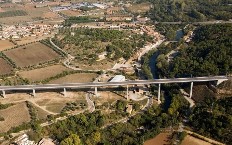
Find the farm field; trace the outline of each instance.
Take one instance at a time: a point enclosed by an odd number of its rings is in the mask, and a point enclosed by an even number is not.
[[[55,60],[53,59],[59,58],[59,54],[58,54],[50,48],[45,45],[38,42],[30,44],[29,44],[25,46],[17,47],[19,48],[14,49],[4,52],[4,54],[8,57],[13,61],[14,61],[17,66],[20,67],[24,67],[32,65],[36,65],[40,63],[42,63],[48,61]]]
[[[18,74],[22,77],[27,79],[31,82],[37,81],[41,81],[47,78],[49,78],[58,74],[63,73],[61,72],[71,70],[61,65],[52,65],[54,66],[50,66],[42,68],[26,71],[19,72]]]
[[[23,11],[28,14],[25,16],[18,16],[10,17],[0,18],[0,22],[7,24],[24,23],[30,21],[44,20],[49,19],[53,20],[60,19],[61,19],[57,14],[50,11],[48,7],[35,8],[35,5],[33,4],[22,5],[16,4],[12,4],[11,7],[2,8],[3,13],[5,13],[9,11],[15,11],[15,10],[19,11]],[[15,14],[18,15],[20,14]]]
[[[92,82],[95,77],[96,79],[97,75],[96,73],[76,73],[78,74],[73,74],[65,76],[66,77],[58,78],[60,79],[50,81],[49,84],[53,84],[68,83],[79,83]]]
[[[28,15],[27,12],[26,12],[22,10],[14,10],[10,11],[0,12],[0,18],[11,17],[20,16],[24,16]]]
[[[8,40],[0,40],[0,51],[3,51],[10,48],[14,47],[15,45]]]
[[[11,65],[10,65],[2,58],[0,58],[0,75],[3,75],[11,73],[12,69],[13,69]]]
[[[210,145],[212,144],[205,141],[199,139],[191,136],[189,135],[187,135],[182,142],[181,145]]]
[[[25,102],[20,102],[22,103],[19,103],[7,108],[7,109],[0,110],[0,116],[1,116],[5,119],[4,121],[0,121],[0,125],[1,129],[0,128],[0,133],[8,131],[11,127],[15,127],[22,124],[24,122],[28,122],[30,121],[30,117],[28,109]]]
[[[172,134],[168,133],[160,133],[160,134],[153,138],[149,140],[145,141],[144,145],[166,145],[170,143],[168,140],[168,137]]]

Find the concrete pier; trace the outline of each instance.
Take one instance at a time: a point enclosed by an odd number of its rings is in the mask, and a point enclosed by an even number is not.
[[[4,90],[2,90],[2,97],[5,98],[6,98],[6,94]]]
[[[35,89],[33,89],[33,94],[32,94],[34,98],[36,96]]]
[[[193,82],[191,82],[190,90],[189,97],[192,98],[193,85]]]
[[[161,84],[158,84],[158,104],[162,103],[161,102],[160,98],[161,90]]]
[[[64,91],[63,94],[65,98],[67,96],[66,89],[67,88],[64,88]]]

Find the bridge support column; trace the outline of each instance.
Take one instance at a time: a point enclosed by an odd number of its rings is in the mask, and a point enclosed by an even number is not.
[[[34,98],[36,96],[35,89],[33,89],[33,94],[32,94]]]
[[[63,94],[65,98],[67,96],[66,89],[67,88],[64,88],[64,91]]]
[[[6,98],[6,95],[4,90],[2,90],[2,97],[5,98]]]
[[[97,87],[95,87],[95,96],[99,97],[98,96]]]
[[[193,82],[191,82],[190,91],[189,96],[191,99],[192,95],[193,87]]]
[[[161,90],[161,84],[158,84],[158,104],[162,103],[161,102],[160,98]]]
[[[127,89],[126,96],[127,102],[129,99],[129,89],[127,84]]]

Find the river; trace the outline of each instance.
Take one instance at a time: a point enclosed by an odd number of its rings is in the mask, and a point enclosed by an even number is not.
[[[156,50],[152,56],[149,61],[149,65],[151,72],[153,76],[153,79],[157,79],[159,78],[157,74],[156,67],[156,60],[160,53],[160,52],[158,49],[157,52]],[[167,109],[169,106],[171,102],[171,98],[164,93],[165,104],[163,105],[164,109]],[[176,31],[176,39],[174,40],[178,41],[183,37],[184,33],[182,29],[180,29]],[[161,86],[162,88],[162,85]]]
[[[156,60],[160,53],[158,49],[157,52],[156,50],[150,59],[149,62],[149,66],[154,79],[157,79],[158,78],[156,70]]]

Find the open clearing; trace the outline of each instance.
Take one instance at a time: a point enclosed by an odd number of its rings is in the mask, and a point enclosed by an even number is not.
[[[63,97],[58,97],[56,93],[56,96],[55,94],[51,95],[46,95],[46,97],[35,99],[34,102],[35,103],[47,110],[54,113],[60,113],[63,108],[67,103],[72,102],[76,102],[80,101],[82,102],[86,102],[85,100],[84,93],[82,92],[69,92],[67,89],[68,93],[67,91],[67,97],[61,96]]]
[[[124,97],[117,94],[113,92],[107,91],[98,91],[99,97],[94,97],[92,98],[95,102],[96,105],[101,105],[105,102],[109,102],[111,105],[114,101],[123,99]]]
[[[50,66],[42,68],[26,71],[19,72],[18,74],[22,77],[27,79],[31,82],[37,81],[41,81],[47,78],[49,78],[58,74],[63,73],[61,72],[71,70],[61,65],[52,65],[54,66]]]
[[[211,145],[211,143],[209,143],[194,137],[189,135],[187,135],[182,142],[181,145]]]
[[[149,3],[143,3],[139,4],[131,4],[133,5],[127,8],[130,12],[135,13],[144,13],[150,10],[151,4]]]
[[[170,143],[168,138],[170,138],[168,137],[172,134],[168,133],[161,133],[152,139],[145,141],[144,145],[166,145]]]
[[[38,107],[38,114],[39,118],[44,119],[49,114],[55,114],[60,113],[60,112],[66,104],[66,103],[73,102],[86,102],[85,97],[86,92],[79,92],[67,89],[66,96],[65,98],[62,93],[63,90],[57,90],[57,92],[48,92],[36,91],[36,97],[32,97],[30,94],[24,93],[15,93],[11,94],[8,92],[6,92],[6,98],[0,98],[0,102],[3,104],[8,103],[16,103],[28,101],[32,103],[37,109]]]
[[[8,40],[0,40],[0,51],[3,51],[10,48],[14,47],[15,45]]]
[[[76,73],[78,74],[73,74],[65,76],[66,77],[58,78],[60,79],[50,81],[49,84],[53,84],[68,83],[79,83],[92,82],[95,77],[96,79],[97,75],[96,73]]]
[[[15,49],[12,49],[8,51],[7,51],[3,53],[13,61],[15,62],[18,67],[24,67],[32,65],[34,65],[48,61],[55,60],[53,59],[59,58],[59,54],[58,54],[50,48],[45,45],[38,42],[24,46],[19,47]]]
[[[0,75],[3,75],[11,73],[12,69],[13,69],[11,65],[10,65],[2,58],[0,58]]]
[[[21,102],[21,103],[16,104],[6,109],[0,110],[0,116],[1,116],[5,119],[4,121],[0,121],[0,132],[4,132],[8,131],[11,127],[15,127],[22,124],[24,122],[28,122],[30,121],[30,117],[28,109],[25,102]]]
[[[0,18],[0,22],[7,24],[11,24],[22,23],[30,21],[45,20],[46,22],[47,18],[49,20],[57,20],[61,19],[58,14],[54,13],[49,10],[49,7],[47,7],[35,8],[35,4],[25,4],[27,5],[12,4],[12,6],[10,7],[6,7],[2,8],[2,11],[6,11],[4,12],[15,10],[21,10],[25,11],[28,15],[24,16],[20,16],[10,17]],[[51,13],[53,14],[50,14]]]

